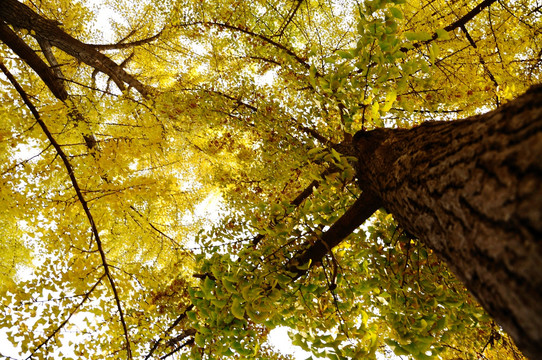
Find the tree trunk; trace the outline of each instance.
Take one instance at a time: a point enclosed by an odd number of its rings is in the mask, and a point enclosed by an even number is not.
[[[409,130],[380,129],[356,134],[354,144],[359,161],[357,170],[362,190],[376,194],[384,208],[393,214],[401,227],[421,240],[441,258],[464,283],[480,303],[515,340],[519,348],[531,359],[542,359],[542,86],[536,86],[522,96],[493,112],[459,121],[447,122],[430,122]]]

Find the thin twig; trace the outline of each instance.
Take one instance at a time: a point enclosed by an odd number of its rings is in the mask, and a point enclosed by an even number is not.
[[[95,289],[101,282],[105,275],[104,273],[86,294],[85,294],[83,299],[79,302],[64,321],[44,340],[41,344],[36,347],[26,359],[28,360],[32,358],[32,357],[40,348],[44,346],[68,323],[71,318],[78,310],[90,296]]]
[[[190,304],[172,324],[168,328],[165,332],[166,335],[172,330],[187,316],[187,312],[193,309],[195,305],[191,304]],[[154,345],[153,346],[145,358],[145,360],[149,359],[152,355],[160,343],[163,339],[163,337],[160,337],[160,338],[154,341]]]

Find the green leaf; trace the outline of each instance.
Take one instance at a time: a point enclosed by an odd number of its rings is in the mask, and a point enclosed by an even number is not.
[[[225,350],[222,354],[222,355],[226,356],[230,357],[228,356],[233,356],[234,354],[234,353],[231,348],[227,348],[227,350]]]
[[[336,150],[332,148],[331,151],[331,153],[334,159],[335,158],[339,163],[341,158],[340,155]]]
[[[205,337],[199,332],[198,331],[195,335],[194,339],[197,346],[201,348],[203,348],[205,344]]]
[[[369,317],[366,311],[362,310],[361,311],[362,319],[362,323],[365,325],[367,325],[368,319]]]
[[[449,34],[446,30],[442,29],[437,29],[436,32],[438,39],[444,40],[448,40],[450,39],[450,35]]]
[[[397,97],[397,94],[395,90],[390,90],[386,95],[385,103],[384,104],[380,110],[383,112],[388,112],[391,108]]]
[[[316,65],[312,64],[309,71],[309,80],[310,84],[314,87],[316,86],[316,75],[317,71],[315,66]]]
[[[238,291],[234,283],[224,278],[221,280],[224,287],[229,293],[237,293]]]
[[[430,54],[430,59],[433,64],[438,56],[440,51],[438,46],[434,41],[429,48]]]
[[[289,284],[292,280],[292,278],[284,274],[280,273],[277,275],[277,279],[280,285],[285,285]]]
[[[249,284],[249,285],[243,288],[241,292],[243,297],[246,301],[251,301],[259,297],[263,291],[261,287],[257,286],[253,286]]]
[[[383,126],[382,119],[381,121],[379,110],[380,112],[380,106],[378,102],[374,102],[371,107],[371,113],[373,120],[377,126],[381,127]]]
[[[234,298],[233,301],[231,308],[231,311],[234,316],[235,317],[240,320],[244,320],[245,310],[242,304],[241,303],[239,298]]]
[[[224,308],[224,307],[227,303],[227,301],[226,300],[222,300],[212,299],[211,302],[216,308],[220,309]]]
[[[381,49],[383,52],[390,51],[392,49],[392,45],[388,42],[384,41],[379,41],[379,45]]]
[[[204,278],[203,285],[203,289],[208,293],[215,289],[215,282],[208,276]]]
[[[422,32],[405,32],[404,35],[408,41],[426,41],[432,39],[432,35],[424,31],[420,31]]]
[[[355,57],[353,53],[350,51],[342,50],[338,50],[337,53],[341,58],[346,59],[353,59]]]
[[[267,314],[266,314],[262,312],[258,312],[251,306],[247,306],[245,309],[247,314],[250,319],[257,323],[263,323],[267,318]]]
[[[386,344],[390,347],[395,354],[399,356],[405,355],[409,355],[410,353],[409,351],[404,348],[397,342],[393,340],[389,339],[385,340]]]
[[[321,152],[324,149],[317,147],[315,148],[310,149],[307,153],[307,155],[311,156]]]
[[[398,8],[394,7],[390,7],[389,9],[391,13],[394,17],[399,19],[403,19],[403,15],[401,11]]]

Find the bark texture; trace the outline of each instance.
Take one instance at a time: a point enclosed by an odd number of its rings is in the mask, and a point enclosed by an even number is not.
[[[430,122],[409,130],[380,129],[358,134],[354,137],[354,148],[359,161],[357,168],[362,190],[376,194],[387,211],[391,212],[402,227],[421,240],[444,260],[491,315],[515,340],[519,348],[532,360],[542,359],[542,85],[530,89],[527,93],[497,110],[484,115],[453,122]]]

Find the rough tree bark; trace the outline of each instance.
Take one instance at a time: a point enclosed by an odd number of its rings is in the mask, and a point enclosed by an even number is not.
[[[531,359],[542,359],[542,86],[536,86],[520,97],[490,113],[453,122],[429,122],[412,129],[381,129],[357,133],[351,144],[338,146],[338,151],[358,157],[357,170],[360,187],[364,193],[337,223],[339,229],[334,225],[313,245],[297,258],[297,263],[318,262],[330,248],[336,245],[380,207],[393,214],[401,227],[418,238],[444,260],[486,310],[514,339],[518,347]]]
[[[360,135],[356,145],[359,159],[358,169],[363,190],[376,194],[382,201],[383,207],[390,212],[402,227],[420,239],[438,255],[466,285],[483,306],[515,340],[518,346],[531,359],[542,359],[542,87],[538,86],[519,98],[494,112],[460,121],[427,123],[413,129],[404,131],[383,130],[381,134]]]

